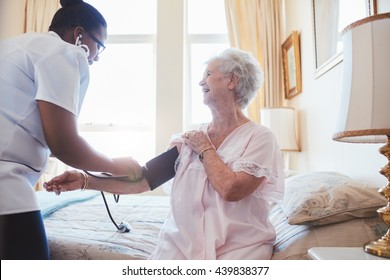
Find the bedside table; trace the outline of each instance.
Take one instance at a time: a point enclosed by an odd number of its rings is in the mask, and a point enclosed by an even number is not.
[[[308,255],[311,259],[316,260],[390,260],[389,258],[385,258],[376,256],[365,252],[363,247],[314,247],[308,250]]]

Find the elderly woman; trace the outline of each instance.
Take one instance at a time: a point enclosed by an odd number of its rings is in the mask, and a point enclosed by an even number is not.
[[[149,259],[269,259],[272,254],[275,232],[268,218],[270,202],[282,199],[284,186],[283,163],[279,147],[274,135],[266,128],[256,124],[247,118],[242,111],[256,94],[263,80],[262,72],[257,62],[251,54],[240,50],[231,48],[208,61],[203,78],[200,82],[204,97],[204,103],[211,109],[212,121],[198,130],[185,133],[183,137],[172,142],[180,151],[176,166],[176,174],[171,187],[171,210],[159,235],[157,246]],[[148,189],[146,181],[127,185],[123,182],[110,183],[103,188],[96,178],[91,178],[89,188],[101,190],[109,188],[111,192],[127,193],[138,192]],[[75,173],[67,173],[53,182],[49,182],[48,191],[80,188],[83,184],[83,176]]]
[[[275,137],[269,130],[250,121],[242,112],[258,90],[264,78],[257,62],[251,54],[237,49],[228,49],[219,55],[209,60],[200,84],[204,97],[204,104],[210,108],[212,115],[212,121],[198,130],[185,133],[176,174],[171,191],[171,211],[160,234],[155,252],[151,255],[150,259],[269,259],[272,253],[275,231],[268,218],[270,200],[282,199],[284,185],[282,157]]]

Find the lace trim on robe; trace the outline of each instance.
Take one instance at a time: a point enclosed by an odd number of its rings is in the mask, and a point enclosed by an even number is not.
[[[255,196],[263,199],[270,200],[278,200],[280,196],[274,192],[273,188],[277,185],[278,180],[278,176],[270,170],[270,168],[261,167],[254,163],[248,162],[238,162],[234,163],[232,168],[234,172],[242,171],[257,177],[261,177],[265,176],[267,179],[262,185],[258,187],[254,193]],[[269,187],[264,187],[267,186]]]
[[[269,181],[269,182],[273,184],[277,182],[277,175],[272,172],[269,168],[259,167],[257,164],[249,162],[238,162],[233,164],[233,171],[236,172],[242,171],[257,177],[259,177],[266,176]]]

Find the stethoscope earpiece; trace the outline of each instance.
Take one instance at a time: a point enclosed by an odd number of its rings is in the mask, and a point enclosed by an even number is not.
[[[81,39],[83,38],[82,34],[78,34],[75,44],[75,45],[80,47],[85,51],[86,55],[86,57],[88,57],[90,53],[89,47],[85,44],[83,44],[81,43]]]

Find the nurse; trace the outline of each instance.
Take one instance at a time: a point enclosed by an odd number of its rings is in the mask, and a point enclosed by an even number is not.
[[[60,0],[62,7],[56,12],[47,33],[30,33],[0,42],[0,255],[0,259],[49,259],[49,250],[42,218],[33,188],[44,171],[49,155],[53,155],[66,164],[78,169],[109,172],[115,174],[129,175],[136,180],[142,176],[139,164],[132,157],[110,158],[96,151],[77,133],[77,120],[89,82],[89,66],[99,59],[99,55],[105,48],[104,43],[107,37],[107,24],[101,13],[92,6],[80,0]]]

